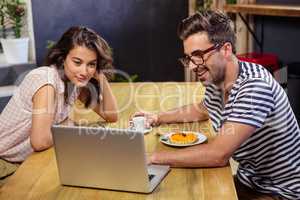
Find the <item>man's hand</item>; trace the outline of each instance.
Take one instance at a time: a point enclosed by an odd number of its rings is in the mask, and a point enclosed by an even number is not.
[[[146,128],[150,128],[152,126],[158,126],[159,124],[158,114],[149,113],[145,112],[137,112],[131,117],[130,121],[131,121],[133,117],[144,116],[146,119],[146,125],[145,123]]]

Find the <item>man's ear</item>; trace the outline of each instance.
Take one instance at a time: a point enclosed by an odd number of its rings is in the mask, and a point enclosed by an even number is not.
[[[223,48],[222,46],[221,51],[223,51],[223,55],[227,58],[231,57],[233,53],[232,51],[233,51],[231,43],[227,42],[225,44],[224,42]]]

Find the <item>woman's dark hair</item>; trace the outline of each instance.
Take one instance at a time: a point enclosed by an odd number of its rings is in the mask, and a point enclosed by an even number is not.
[[[112,51],[107,42],[94,31],[88,28],[81,26],[76,26],[68,29],[62,36],[59,40],[49,51],[44,61],[44,65],[48,66],[53,65],[59,70],[63,71],[64,66],[64,62],[68,54],[74,47],[79,46],[83,46],[95,52],[97,56],[97,62],[96,71],[99,72],[103,70],[105,74],[108,78],[112,78],[112,70],[108,69],[113,69],[112,62],[113,64]],[[90,81],[91,84],[87,86],[95,86],[87,89],[88,94],[89,94],[85,102],[85,108],[91,105],[92,99],[92,95],[91,91],[96,90],[97,102],[100,102],[99,95],[100,89],[99,84],[93,77]],[[64,97],[67,104],[69,92],[67,87],[67,83],[70,82],[63,72],[61,76],[65,86],[65,90]]]
[[[233,29],[231,25],[231,20],[226,15],[219,11],[204,10],[193,15],[181,21],[178,27],[178,35],[181,40],[186,40],[190,36],[196,33],[201,32],[206,32],[208,36],[209,41],[214,44],[223,44],[227,42],[231,43],[233,51],[233,53],[236,53],[236,49],[235,45],[236,41],[236,37]]]

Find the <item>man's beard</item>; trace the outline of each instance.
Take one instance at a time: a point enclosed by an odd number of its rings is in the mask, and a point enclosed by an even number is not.
[[[224,82],[225,78],[225,69],[223,68],[219,68],[218,71],[215,72],[217,73],[211,74],[212,79],[212,83],[216,85],[219,85]]]
[[[204,73],[209,73],[209,75],[210,79],[203,81],[200,82],[205,86],[207,86],[211,84],[218,85],[219,85],[224,82],[225,78],[225,69],[223,68],[218,68],[217,67],[218,71],[213,72],[205,65],[201,66],[205,69],[202,70],[208,70]],[[199,72],[201,75],[202,69],[200,73],[197,67],[196,69],[193,70],[197,77],[200,77],[198,76]]]

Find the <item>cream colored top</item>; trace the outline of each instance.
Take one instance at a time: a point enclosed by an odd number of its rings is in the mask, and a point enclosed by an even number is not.
[[[64,84],[60,77],[56,68],[54,67],[40,67],[29,72],[16,90],[14,94],[0,115],[0,157],[11,162],[20,162],[25,160],[33,151],[30,141],[30,134],[32,123],[33,104],[32,99],[35,93],[43,86],[49,84],[53,86],[56,92],[55,115],[53,123],[58,123],[67,118],[71,106],[79,94],[78,93],[75,87],[70,97],[70,105],[64,104]]]

